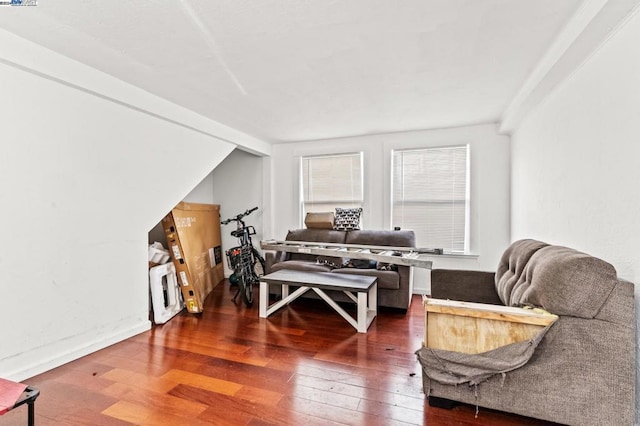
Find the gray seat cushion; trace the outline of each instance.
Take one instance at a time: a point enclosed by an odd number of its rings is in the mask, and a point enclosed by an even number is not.
[[[270,272],[275,272],[281,270],[291,270],[313,272],[331,272],[332,268],[329,266],[322,264],[308,261],[304,260],[289,260],[276,263],[271,268]]]
[[[391,289],[396,290],[400,288],[399,275],[396,271],[382,271],[375,269],[373,269],[341,268],[343,269],[335,269],[331,272],[341,274],[359,275],[368,276],[373,276],[377,277],[377,285],[378,289]]]

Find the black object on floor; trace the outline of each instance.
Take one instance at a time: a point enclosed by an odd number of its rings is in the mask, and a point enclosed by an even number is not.
[[[18,400],[14,405],[12,409],[14,409],[24,404],[28,404],[28,425],[33,426],[35,423],[35,401],[41,392],[36,388],[29,386],[27,387],[21,396]]]

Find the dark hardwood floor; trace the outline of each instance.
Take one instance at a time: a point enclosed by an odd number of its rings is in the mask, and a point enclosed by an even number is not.
[[[363,425],[541,425],[545,422],[482,409],[475,418],[475,407],[464,405],[451,410],[429,407],[422,392],[421,371],[413,352],[421,346],[424,322],[421,300],[415,295],[408,315],[382,310],[366,334],[360,334],[321,300],[299,300],[268,319],[258,319],[258,302],[250,309],[232,304],[229,286],[226,282],[220,284],[208,298],[202,315],[182,313],[165,324],[125,341],[25,381],[41,390],[41,394],[36,403],[36,425],[43,425],[321,425],[340,424]],[[26,407],[21,407],[0,417],[0,425],[26,425]]]

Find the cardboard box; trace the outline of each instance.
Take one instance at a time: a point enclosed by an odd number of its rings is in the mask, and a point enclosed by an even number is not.
[[[333,229],[335,219],[333,212],[307,212],[305,218],[305,226],[309,229]]]
[[[219,205],[200,204],[180,202],[162,221],[163,227],[182,293],[188,312],[199,313],[203,311],[203,304],[205,299],[217,284],[224,279],[221,242]]]

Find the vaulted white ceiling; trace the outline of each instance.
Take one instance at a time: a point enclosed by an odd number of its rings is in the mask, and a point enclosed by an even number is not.
[[[572,16],[581,9],[582,0],[168,0],[124,1],[86,0],[39,0],[37,7],[5,7],[0,10],[0,27],[255,137],[272,142],[308,140],[377,133],[456,126],[498,121]]]

